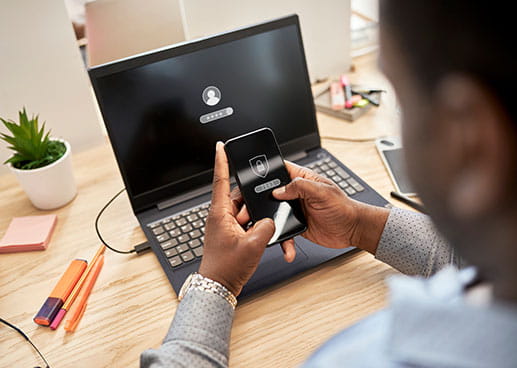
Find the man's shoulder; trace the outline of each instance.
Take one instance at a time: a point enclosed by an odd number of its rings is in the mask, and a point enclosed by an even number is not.
[[[399,320],[400,311],[407,311],[406,307],[415,299],[424,304],[436,302],[447,304],[462,295],[464,286],[474,277],[475,273],[473,269],[458,270],[453,267],[448,267],[432,277],[427,279],[420,277],[411,277],[400,275],[391,277],[388,281],[391,292],[391,303],[387,308],[366,318],[337,334],[316,351],[305,364],[303,368],[342,366],[346,360],[346,366],[355,367],[377,367],[381,366],[386,368],[405,367],[403,362],[390,359],[397,347],[393,345],[393,336],[397,334],[393,325],[395,319]]]

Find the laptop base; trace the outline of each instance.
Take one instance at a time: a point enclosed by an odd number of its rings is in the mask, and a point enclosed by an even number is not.
[[[274,245],[266,249],[255,273],[244,288],[239,298],[243,298],[287,279],[297,274],[317,266],[332,259],[350,252],[357,248],[351,247],[340,249],[333,249],[320,246],[309,241],[301,236],[296,236],[295,241],[297,253],[295,260],[291,263],[287,263],[283,257],[283,251],[279,245]],[[185,210],[210,200],[210,193],[204,194],[175,206],[162,210],[156,208],[145,211],[137,215],[151,246],[177,295],[187,276],[199,269],[200,259],[196,260],[173,269],[170,265],[159,244],[150,230],[146,225],[159,219]],[[349,169],[322,147],[308,153],[304,158],[297,160],[297,164],[304,166],[321,159],[330,158],[349,173],[359,183],[367,190],[354,194],[353,199],[381,207],[389,207],[389,203]]]

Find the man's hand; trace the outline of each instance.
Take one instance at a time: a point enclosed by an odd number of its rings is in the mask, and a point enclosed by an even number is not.
[[[344,248],[350,246],[357,246],[374,254],[389,213],[388,210],[371,206],[352,200],[334,183],[330,180],[318,175],[312,171],[289,162],[285,162],[292,180],[287,186],[273,190],[273,194],[276,199],[285,200],[300,199],[308,224],[308,229],[302,236],[315,243],[330,248]],[[284,249],[288,249],[294,254],[294,240],[290,239],[283,244]]]
[[[274,233],[275,227],[272,219],[264,219],[255,223],[253,227],[245,231],[242,226],[250,219],[245,207],[239,208],[239,199],[231,198],[229,171],[228,163],[222,142],[218,142],[216,146],[216,152],[211,206],[207,221],[205,238],[204,253],[199,270],[199,274],[219,282],[230,290],[235,296],[239,295],[243,287],[255,271],[267,244]]]

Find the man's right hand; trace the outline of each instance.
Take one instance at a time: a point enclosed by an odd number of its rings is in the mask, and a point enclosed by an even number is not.
[[[332,181],[317,174],[310,170],[286,161],[287,169],[293,181],[285,186],[274,190],[273,194],[276,199],[283,200],[300,199],[308,224],[307,231],[302,235],[309,240],[317,244],[331,248],[343,248],[351,246],[356,246],[374,254],[388,216],[389,210],[364,204],[351,199]],[[292,238],[283,244],[284,248],[294,248],[294,242]]]

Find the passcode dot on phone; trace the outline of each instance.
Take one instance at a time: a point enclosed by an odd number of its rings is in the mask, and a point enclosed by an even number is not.
[[[272,130],[268,128],[263,128],[228,140],[225,144],[225,149],[232,169],[253,223],[265,218],[272,218],[275,224],[275,232],[267,246],[289,239],[305,231],[307,227],[305,217],[299,200],[285,201],[279,201],[273,197],[272,192],[275,188],[288,184],[291,180],[285,165],[279,148]]]

